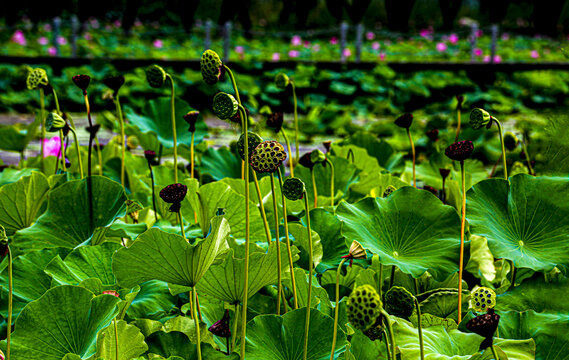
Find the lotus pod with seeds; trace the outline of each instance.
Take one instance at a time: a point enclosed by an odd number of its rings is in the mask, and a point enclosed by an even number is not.
[[[384,191],[382,195],[384,198],[388,196],[392,193],[397,190],[393,185],[388,185]]]
[[[397,118],[394,123],[398,126],[405,129],[409,129],[412,124],[413,120],[413,115],[410,113],[405,113]]]
[[[506,132],[504,135],[504,146],[505,146],[507,150],[512,151],[518,146],[519,142],[519,140],[515,134],[511,132]]]
[[[493,335],[497,329],[499,324],[500,316],[494,312],[494,309],[489,309],[487,313],[477,316],[469,321],[466,325],[467,329],[485,338],[482,342],[479,349],[481,351],[488,347],[492,346]]]
[[[109,88],[114,91],[115,95],[124,84],[125,83],[125,79],[123,75],[116,74],[114,75],[110,75],[106,76],[103,80],[103,83]]]
[[[213,110],[216,115],[222,120],[228,120],[234,117],[237,113],[239,108],[239,104],[235,98],[231,94],[220,92],[215,95],[213,99]]]
[[[253,132],[248,132],[248,151],[249,157],[250,159],[253,152],[253,151],[263,140],[259,135]],[[242,160],[245,160],[245,135],[241,134],[237,143],[237,149],[240,156]]]
[[[84,74],[79,74],[72,77],[72,80],[76,86],[80,89],[85,93],[86,92],[91,80],[91,76]]]
[[[348,321],[356,328],[364,332],[369,330],[374,327],[380,315],[382,307],[381,299],[375,289],[369,285],[363,285],[356,288],[349,297],[347,303],[347,311]]]
[[[388,313],[399,317],[406,318],[412,315],[414,308],[414,296],[406,289],[402,287],[398,286],[393,286],[387,292],[385,296],[385,302],[386,300],[385,308]]]
[[[449,145],[445,151],[445,155],[452,160],[461,161],[465,160],[470,157],[474,149],[472,141],[467,140],[465,141],[460,141]]]
[[[303,198],[305,190],[305,185],[303,181],[297,178],[289,178],[284,181],[282,190],[285,197],[290,200],[294,201],[295,200],[299,200]]]
[[[495,307],[496,303],[496,293],[492,289],[485,287],[481,287],[472,293],[472,300],[471,298],[472,306],[475,311],[487,311],[487,310]]]
[[[48,84],[49,83],[47,74],[45,70],[40,68],[34,68],[28,75],[26,81],[27,88],[31,90],[37,89]]]
[[[310,157],[312,164],[323,163],[326,161],[326,156],[322,151],[318,149],[315,149],[311,152]]]
[[[275,77],[275,84],[277,88],[284,90],[289,85],[290,81],[289,77],[284,73],[280,72],[282,73],[278,73]]]
[[[256,146],[251,155],[250,162],[251,167],[256,171],[260,173],[267,172],[271,173],[275,172],[286,158],[287,156],[283,145],[275,141],[264,141]]]
[[[477,130],[482,128],[483,127],[488,126],[492,119],[489,113],[483,109],[479,108],[476,108],[471,111],[470,116],[470,125],[471,125],[473,129]]]
[[[167,76],[167,74],[163,68],[157,65],[150,65],[146,70],[146,77],[149,85],[154,88],[161,88],[164,84],[166,80]]]
[[[56,113],[52,112],[47,115],[45,125],[47,133],[48,132],[56,132],[62,129],[66,126],[66,122],[63,118],[63,117]]]
[[[200,63],[200,66],[203,80],[209,85],[213,85],[218,82],[221,75],[222,62],[219,56],[215,51],[208,49],[202,55]]]

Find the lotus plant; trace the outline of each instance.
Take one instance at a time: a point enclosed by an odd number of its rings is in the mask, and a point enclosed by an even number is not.
[[[456,107],[457,115],[457,126],[455,138],[455,142],[457,142],[458,141],[461,127],[461,114],[463,106],[464,100],[464,96],[460,95],[456,96],[457,103]]]
[[[275,133],[280,133],[282,134],[286,144],[290,160],[289,162],[291,177],[294,177],[294,167],[292,159],[292,154],[289,140],[285,130],[282,128],[284,119],[284,114],[281,112],[274,112],[276,113],[269,114],[267,118],[267,127],[271,128]]]
[[[7,331],[7,335],[6,342],[7,340],[6,360],[10,360],[11,329],[12,324],[13,292],[13,284],[12,255],[11,250],[9,244],[9,240],[6,234],[5,228],[0,224],[0,260],[7,256],[8,256],[8,308]]]
[[[193,110],[184,115],[184,120],[188,123],[189,127],[188,131],[191,133],[190,154],[190,178],[194,178],[195,158],[194,151],[194,144],[196,128],[196,123],[201,112]]]
[[[445,188],[446,180],[450,173],[450,169],[443,168],[439,168],[439,174],[441,175],[442,181],[442,200],[443,204],[446,204],[446,192]]]
[[[507,166],[506,159],[506,154],[504,142],[503,128],[499,120],[489,114],[486,110],[480,108],[476,108],[471,111],[470,116],[470,123],[473,129],[477,130],[486,127],[488,130],[491,126],[493,121],[497,123],[498,129],[501,144],[502,152],[502,158],[504,170],[504,179],[508,180]]]
[[[153,209],[155,218],[155,222],[158,222],[157,213],[156,202],[155,191],[154,186],[155,186],[153,170],[152,166],[157,164],[156,158],[156,154],[154,151],[150,150],[145,150],[144,155],[146,159],[148,164],[151,181],[152,199]]]
[[[299,162],[299,132],[298,119],[297,102],[296,89],[294,81],[288,77],[285,73],[280,73],[275,76],[275,84],[278,89],[285,90],[290,84],[292,91],[293,97],[294,115],[295,137],[295,162]],[[292,153],[291,156],[291,175],[292,177],[293,168]]]
[[[184,199],[187,193],[187,186],[179,183],[175,183],[167,186],[161,190],[159,195],[164,202],[171,204],[169,211],[177,213],[177,217],[180,224],[182,235],[187,242],[184,228],[183,219],[180,209],[181,209],[181,203]]]
[[[310,158],[313,165],[315,165],[320,163],[324,165],[327,164],[330,166],[331,171],[330,186],[331,206],[334,207],[334,200],[335,196],[334,185],[335,178],[334,173],[334,165],[330,160],[323,152],[318,149],[316,149],[311,152]],[[314,177],[314,173],[312,170],[311,174],[314,187],[315,195],[315,208],[317,206],[316,183]]]
[[[311,175],[311,179],[313,188],[314,198],[314,207],[316,208],[318,203],[317,200],[318,195],[317,194],[317,188],[314,173],[314,167],[315,163],[312,162],[311,157],[311,153],[305,153],[299,160],[299,164],[309,169],[310,169]]]
[[[413,185],[415,188],[417,187],[416,182],[416,172],[415,167],[416,159],[415,148],[413,140],[410,131],[410,127],[413,121],[413,115],[410,113],[405,113],[397,118],[394,123],[399,127],[406,129],[412,152],[412,161],[413,181]]]
[[[121,184],[125,189],[125,164],[126,144],[126,140],[124,126],[124,121],[121,108],[119,96],[119,91],[124,84],[125,80],[124,76],[120,75],[111,75],[104,78],[103,81],[104,84],[113,91],[113,101],[115,105],[116,110],[116,114],[119,121],[121,141],[121,170],[120,174]]]
[[[40,68],[36,68],[31,70],[28,74],[26,81],[27,88],[31,90],[39,90],[40,100],[40,108],[41,144],[40,150],[41,160],[41,164],[42,172],[44,169],[44,140],[46,135],[45,124],[45,98],[44,87],[48,85],[49,82],[47,74],[45,70]]]
[[[486,311],[486,313],[472,318],[466,325],[467,329],[485,338],[480,345],[480,351],[490,347],[494,357],[494,359],[500,359],[493,344],[493,337],[498,327],[500,316],[496,314],[494,308],[496,304],[496,294],[491,288],[481,287],[472,293],[472,303],[475,311]]]
[[[68,125],[65,119],[57,113],[52,112],[47,115],[45,126],[46,126],[46,131],[49,132],[63,131],[63,129],[68,129],[73,134],[74,138],[75,146],[77,154],[80,173],[81,180],[83,177],[83,170],[81,157],[78,140],[75,128],[72,126]]]
[[[462,206],[461,229],[460,252],[459,264],[458,295],[458,322],[460,323],[462,316],[462,281],[464,257],[464,239],[465,233],[466,211],[466,193],[465,176],[464,161],[470,157],[474,149],[472,141],[467,140],[451,144],[445,151],[445,155],[452,160],[456,161],[460,161],[462,188]]]
[[[89,129],[93,129],[93,123],[92,123],[90,107],[88,98],[88,94],[87,90],[91,80],[91,76],[83,74],[79,74],[72,77],[73,82],[82,92],[84,98],[86,109],[87,116],[89,124]],[[92,170],[91,161],[91,157],[93,142],[96,132],[97,131],[89,131],[88,156],[88,164],[87,173],[90,178]],[[102,164],[99,164],[101,168],[102,168]]]

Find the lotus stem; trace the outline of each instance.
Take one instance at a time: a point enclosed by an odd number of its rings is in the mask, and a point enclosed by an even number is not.
[[[44,156],[45,151],[44,148],[45,148],[44,141],[46,136],[45,121],[45,96],[43,88],[39,87],[40,101],[40,115],[41,137],[40,157],[41,165],[41,171],[43,172],[45,171]]]
[[[385,322],[389,330],[390,339],[391,351],[391,358],[392,360],[396,360],[395,342],[393,328],[392,330],[392,325],[391,320],[388,313],[383,309],[381,309],[381,314],[382,314],[384,318],[384,322]]]
[[[294,114],[295,136],[295,162],[298,163],[299,159],[299,132],[298,121],[297,102],[296,89],[295,85],[294,80],[291,79],[291,83],[293,96]],[[292,157],[291,159],[291,177],[292,175]]]
[[[298,309],[298,303],[297,290],[293,265],[293,260],[292,255],[290,238],[288,228],[288,224],[286,203],[286,199],[283,190],[283,177],[279,166],[278,171],[279,181],[282,199],[283,207],[283,219],[284,223],[285,235],[289,264],[291,275],[291,282],[293,294],[294,304],[294,309]]]
[[[151,165],[149,161],[148,163],[148,167],[149,167],[151,181],[152,197],[152,201],[155,219],[156,224],[158,222],[156,204],[155,190],[154,188],[155,184],[154,179],[153,170]]]
[[[281,133],[282,133],[286,144],[289,156],[290,169],[291,177],[294,177],[294,170],[293,159],[290,144],[288,137],[284,129],[281,129]]]
[[[406,129],[410,144],[412,152],[412,156],[413,160],[412,161],[413,181],[413,185],[415,188],[417,187],[416,182],[416,171],[415,166],[416,160],[416,156],[414,143],[412,138],[411,133],[409,128]]]
[[[119,120],[121,140],[121,146],[122,150],[121,155],[121,171],[120,176],[121,180],[121,184],[125,190],[125,165],[126,143],[124,125],[124,121],[120,104],[119,94],[116,91],[116,95],[114,100],[117,114]],[[177,179],[176,182],[177,184]]]
[[[394,284],[395,274],[396,266],[394,265],[392,265],[391,272],[389,288],[388,290],[392,288]]]
[[[62,171],[65,172],[66,172],[66,163],[65,159],[64,142],[64,138],[63,131],[61,130],[59,131],[60,137],[60,149],[62,164]],[[57,173],[57,168],[56,171]]]
[[[116,316],[113,320],[115,336],[115,346],[116,344],[115,352],[116,360],[119,360],[119,343],[118,332]]]
[[[170,74],[165,74],[170,81],[171,87],[171,112],[172,130],[173,134],[174,168],[174,178],[176,183],[178,183],[178,178],[177,155],[177,139],[176,130],[175,107],[175,91],[174,80]]]
[[[195,132],[192,132],[191,136],[190,153],[190,169],[191,167],[190,174],[190,178],[194,178],[194,171],[195,165],[194,156],[194,146]]]
[[[454,142],[458,142],[460,130],[461,128],[461,110],[459,107],[457,110],[457,121],[458,119],[456,133]]]
[[[272,239],[271,237],[269,225],[267,219],[265,209],[263,203],[263,199],[258,180],[255,170],[252,173],[257,194],[259,202],[262,217],[265,231],[265,234],[267,238],[267,242],[269,247]]]
[[[489,346],[491,347],[492,353],[495,360],[500,360],[500,358],[499,358],[494,345]]]
[[[460,252],[459,265],[459,273],[458,296],[458,323],[460,323],[462,318],[462,281],[463,273],[464,251],[464,238],[466,214],[466,192],[465,179],[464,160],[460,160],[461,169],[462,191],[462,207],[461,230]]]
[[[8,308],[8,313],[7,336],[7,345],[6,360],[10,360],[11,331],[13,304],[13,280],[12,255],[11,250],[9,245],[7,245],[8,255],[8,275],[9,285]]]
[[[498,119],[497,119],[493,117],[491,119],[495,121],[498,127],[499,134],[501,143],[502,153],[502,158],[504,170],[504,176],[505,180],[508,180],[507,166],[506,159],[506,153],[504,144],[503,133],[503,129],[501,124]]]
[[[311,177],[313,186],[314,198],[314,208],[316,208],[318,207],[317,202],[317,188],[316,184],[314,171],[312,167],[311,172]]]
[[[516,276],[517,271],[516,270],[513,260],[511,262],[511,285],[509,286],[513,287],[515,286]]]
[[[79,167],[80,171],[80,176],[82,180],[83,178],[83,172],[82,161],[80,151],[79,144],[76,132],[74,128],[72,127],[70,127],[70,131],[71,131],[74,137],[75,146],[77,154]]]
[[[383,301],[382,289],[383,285],[383,272],[384,268],[383,263],[380,262],[379,266],[378,287],[378,293],[379,295],[381,300]]]
[[[527,148],[525,143],[525,139],[524,137],[524,141],[521,141],[522,149],[525,155],[526,160],[528,168],[530,172],[530,174],[535,176],[535,173],[532,167],[531,162]]]
[[[92,161],[91,157],[92,151],[92,146],[94,135],[91,130],[89,132],[88,153],[88,176],[91,177],[92,173]],[[91,117],[90,106],[88,98],[87,91],[84,91],[84,97],[88,121],[91,128],[93,126]]]
[[[445,188],[446,178],[443,177],[442,180],[442,201],[445,206],[446,203],[446,195]]]
[[[333,208],[334,204],[335,196],[334,185],[335,177],[334,166],[331,160],[327,157],[326,156],[326,160],[329,165],[330,165],[331,171],[331,180],[330,178],[331,184],[331,205]]]
[[[340,263],[338,267],[336,276],[335,293],[335,304],[334,321],[333,336],[330,360],[334,360],[334,356],[337,337],[338,320],[339,314],[339,282],[341,270],[343,265],[348,258],[343,258]]]
[[[201,352],[201,348],[200,343],[201,345],[199,321],[197,314],[197,294],[195,290],[196,290],[194,285],[192,288],[193,296],[192,296],[194,320],[195,324],[196,334],[197,352],[198,356],[198,360],[202,360]]]
[[[26,150],[22,150],[21,152],[20,150],[20,155],[19,168],[22,169],[23,169],[25,165],[24,164],[25,158],[24,151]]]
[[[387,354],[387,358],[389,359],[391,358],[391,354],[390,347],[389,337],[386,330],[385,331],[385,326],[382,331],[385,338]]]
[[[235,97],[239,104],[241,105],[241,102],[238,89],[235,78],[232,72],[229,67],[224,64],[223,66],[228,74],[235,92]]]
[[[272,195],[273,199],[273,207],[275,223],[276,244],[277,250],[277,286],[278,290],[277,297],[277,315],[280,315],[280,305],[282,289],[281,266],[280,246],[279,225],[279,221],[278,208],[276,194],[274,178],[273,172],[270,175]]]
[[[232,351],[234,351],[236,342],[237,334],[238,317],[239,313],[239,303],[235,304],[234,313],[233,329],[232,334],[231,332],[232,338],[231,347]]]
[[[419,302],[415,295],[414,297],[413,297],[416,309],[417,316],[418,334],[419,338],[420,352],[421,360],[424,360],[424,349],[423,336],[422,329],[421,312]],[[418,280],[415,278],[414,280],[416,289],[418,289]]]
[[[177,214],[178,220],[180,224],[181,232],[183,237],[186,242],[188,241],[185,234],[185,231],[183,223],[183,218],[181,214],[181,211],[177,211]]]
[[[304,195],[305,208],[307,225],[308,243],[308,247],[309,277],[308,282],[307,301],[307,305],[305,327],[304,343],[303,360],[307,360],[307,352],[309,331],[309,327],[311,304],[311,292],[313,272],[313,262],[312,239],[310,221],[310,216],[309,212],[308,199],[306,191],[305,190]]]
[[[97,147],[97,153],[99,164],[99,175],[102,176],[103,176],[103,164],[101,147],[97,137],[95,137],[95,143]]]
[[[52,93],[54,97],[54,101],[56,108],[57,113],[61,115],[62,114],[60,108],[60,106],[57,95],[55,88],[52,87]]]

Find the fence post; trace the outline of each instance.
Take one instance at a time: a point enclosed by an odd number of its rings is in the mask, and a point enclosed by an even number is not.
[[[474,22],[471,26],[471,34],[470,38],[471,52],[471,61],[474,62],[476,58],[475,49],[476,49],[477,41],[478,24]]]
[[[55,55],[58,56],[60,55],[60,47],[58,42],[58,38],[60,34],[61,20],[58,16],[53,19],[53,28],[52,43],[55,49]]]
[[[73,57],[77,57],[77,39],[79,28],[79,22],[77,17],[75,14],[71,16],[71,30],[72,30],[70,39],[72,50],[72,55]]]
[[[348,25],[346,22],[342,22],[341,25],[340,29],[341,31],[340,44],[341,60],[342,62],[346,62],[346,58],[344,54],[344,49],[345,51],[347,39]]]
[[[362,45],[363,41],[364,27],[362,23],[358,23],[356,29],[356,61],[358,64],[361,60]]]
[[[224,24],[223,39],[223,50],[224,48],[223,60],[224,62],[228,62],[230,55],[230,50],[231,30],[231,26],[232,26],[230,21],[228,21]]]
[[[490,48],[491,55],[490,62],[493,63],[496,55],[497,45],[497,41],[499,30],[499,25],[497,24],[492,24],[491,27],[491,50]]]
[[[212,22],[211,20],[207,20],[205,24],[205,33],[204,50],[210,49],[211,47],[211,36]]]

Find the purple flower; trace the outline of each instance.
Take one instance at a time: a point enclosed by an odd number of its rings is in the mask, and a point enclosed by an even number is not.
[[[288,52],[288,56],[292,58],[295,58],[299,56],[299,54],[300,54],[298,50],[291,50]]]
[[[84,38],[89,41],[92,40],[92,37],[90,33],[88,32],[87,31],[84,35]]]
[[[385,60],[386,55],[385,53],[381,53],[379,56],[379,57],[381,61]]]
[[[25,46],[27,43],[26,39],[22,31],[20,30],[16,30],[13,35],[11,39],[11,41],[23,46]]]
[[[48,55],[53,56],[57,55],[57,51],[55,47],[51,46],[48,49]]]
[[[503,33],[501,37],[502,40],[505,41],[509,40],[510,39],[510,35],[507,33]]]
[[[494,58],[494,63],[500,63],[502,60],[501,56],[499,55],[495,55]],[[490,62],[491,58],[489,55],[485,55],[483,59],[483,62],[488,63]]]
[[[67,44],[67,40],[66,38],[62,36],[58,36],[56,40],[59,45],[63,45],[62,46]]]
[[[160,39],[156,39],[155,41],[154,39],[153,46],[156,48],[162,48],[163,46],[163,41]]]
[[[372,45],[372,49],[375,50],[379,50],[380,48],[380,43],[376,41],[377,42],[373,42]]]
[[[443,52],[447,50],[447,46],[444,42],[440,42],[438,43],[437,43],[436,47],[437,51],[442,52]]]
[[[349,48],[345,48],[343,51],[343,56],[348,57],[350,57],[352,54],[351,50]]]
[[[97,19],[95,18],[90,18],[89,21],[91,27],[95,29],[97,29],[101,26],[100,25]]]
[[[536,59],[540,57],[539,52],[536,50],[532,50],[530,53],[530,57],[534,59]]]
[[[117,20],[114,21],[113,24],[115,27],[120,28],[121,26],[121,21],[117,19]]]
[[[337,37],[332,37],[330,40],[330,44],[332,45],[336,45],[338,44],[338,40]]]
[[[479,29],[479,30],[476,31],[476,37],[478,37],[478,38],[482,36],[483,35],[483,31]]]
[[[478,48],[475,48],[474,51],[474,55],[477,56],[482,56],[483,52],[482,49]]]
[[[301,45],[302,41],[300,36],[298,35],[294,35],[291,40],[291,45],[296,46],[297,46]]]
[[[278,53],[273,53],[272,56],[272,61],[276,61],[275,62],[280,60],[280,54]]]
[[[44,157],[51,156],[58,156],[60,152],[61,142],[59,137],[57,136],[51,138],[47,138],[43,140],[44,148]]]
[[[243,54],[244,52],[244,47],[239,45],[240,46],[236,46],[235,48],[235,52],[239,54]]]
[[[455,44],[457,43],[459,39],[457,35],[453,33],[452,35],[451,33],[448,39],[450,43],[454,45]]]
[[[38,43],[41,45],[47,45],[49,42],[47,38],[42,36],[43,37],[38,38]]]
[[[370,31],[371,32],[367,32],[366,34],[366,38],[371,41],[372,40],[375,38],[375,34],[374,33]]]

